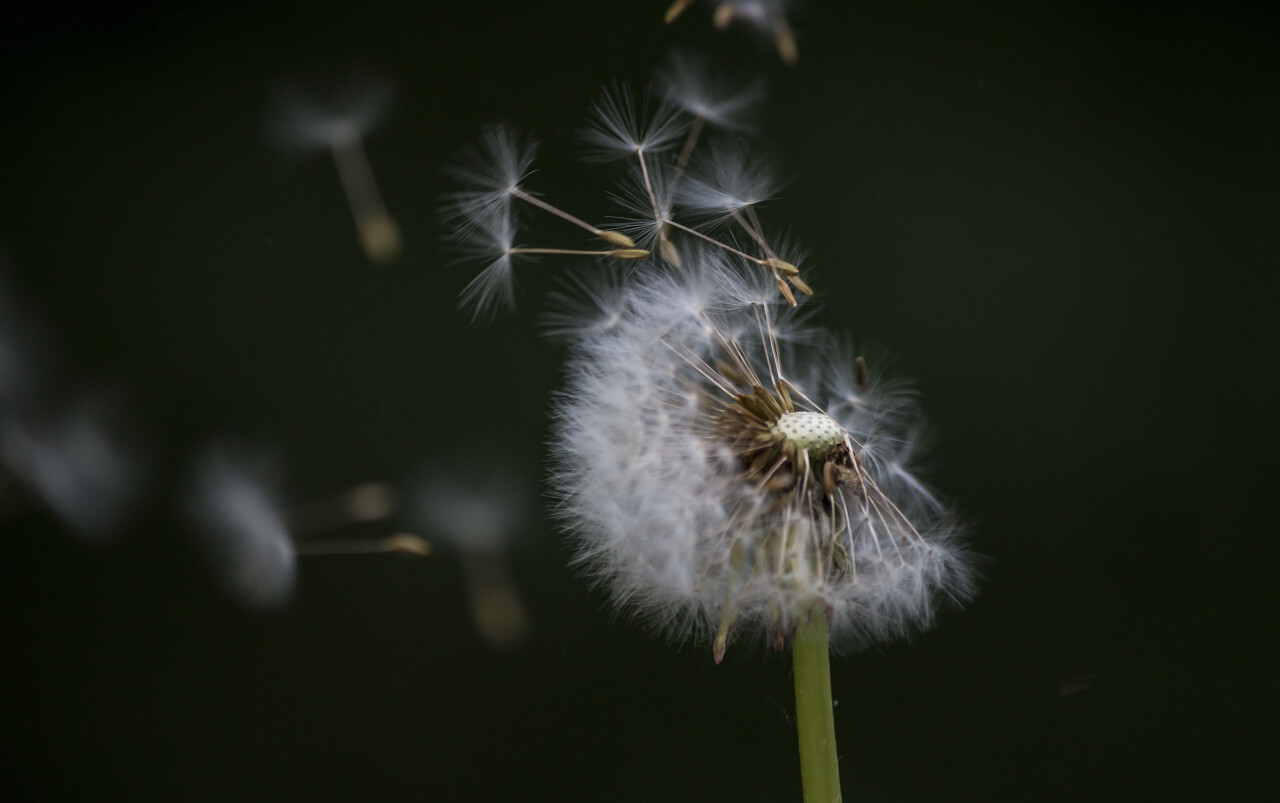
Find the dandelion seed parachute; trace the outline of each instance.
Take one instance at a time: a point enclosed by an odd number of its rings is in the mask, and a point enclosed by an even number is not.
[[[666,151],[677,145],[688,129],[689,121],[680,112],[678,107],[664,100],[652,100],[646,94],[638,97],[625,85],[620,84],[608,89],[593,103],[586,126],[581,133],[582,139],[587,148],[585,155],[589,160],[605,162],[641,154],[652,154]]]
[[[464,231],[474,226],[486,224],[496,214],[509,212],[513,198],[512,193],[518,189],[528,175],[537,151],[537,142],[530,138],[524,138],[508,125],[491,125],[484,130],[478,144],[465,148],[442,172],[462,185],[462,189],[447,196],[443,213],[446,221],[456,224]]]
[[[679,203],[697,215],[718,223],[725,222],[745,208],[765,203],[775,196],[782,185],[770,160],[751,153],[744,146],[718,148],[708,151],[694,162],[678,193]]]
[[[667,171],[654,169],[645,174],[636,166],[632,166],[610,195],[622,212],[613,224],[615,229],[631,237],[638,246],[654,251],[662,232],[672,217],[675,205],[675,196]]]
[[[691,114],[725,130],[748,133],[753,129],[752,118],[766,95],[764,81],[760,79],[742,80],[730,75],[726,76],[706,55],[684,50],[676,50],[671,52],[655,73],[655,82],[663,91],[667,100]]]
[[[469,282],[460,295],[459,307],[469,311],[474,321],[487,319],[499,308],[512,309],[515,305],[515,293],[512,250],[516,233],[514,217],[504,210],[493,209],[485,218],[475,218],[472,226],[462,230],[456,239],[458,248],[463,257],[484,262],[487,266]]]
[[[558,513],[574,536],[577,565],[608,591],[616,604],[674,640],[714,640],[718,660],[730,635],[763,637],[780,648],[815,602],[827,607],[835,649],[854,650],[929,626],[942,599],[964,600],[972,592],[972,576],[955,524],[935,496],[911,471],[918,416],[910,398],[871,385],[851,404],[854,362],[832,363],[840,353],[829,336],[806,325],[772,290],[771,277],[752,266],[733,265],[719,251],[686,248],[679,271],[653,266],[617,282],[610,296],[592,287],[599,309],[617,311],[580,329],[571,343],[566,386],[556,403],[553,485],[559,495]]]

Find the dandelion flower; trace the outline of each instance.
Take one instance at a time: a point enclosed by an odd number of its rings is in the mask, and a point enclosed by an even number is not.
[[[711,641],[718,662],[732,638],[762,638],[780,650],[818,609],[826,614],[835,649],[855,650],[930,626],[941,601],[964,601],[973,591],[969,564],[948,511],[912,472],[918,416],[911,397],[870,382],[860,361],[837,364],[831,339],[800,323],[792,309],[777,299],[759,272],[742,273],[721,252],[703,248],[685,252],[682,270],[637,272],[614,289],[622,312],[612,327],[587,326],[572,344],[567,383],[556,407],[554,486],[560,495],[559,513],[575,535],[577,564],[608,590],[615,603],[673,639]]]

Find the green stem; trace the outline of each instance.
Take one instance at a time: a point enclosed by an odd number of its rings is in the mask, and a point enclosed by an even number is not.
[[[811,608],[809,617],[799,625],[793,645],[794,672],[800,759],[805,803],[838,803],[842,800],[835,738],[830,673],[828,625],[824,607],[817,602]]]

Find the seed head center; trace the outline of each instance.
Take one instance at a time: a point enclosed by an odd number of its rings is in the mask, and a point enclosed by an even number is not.
[[[832,450],[844,442],[845,432],[837,422],[829,416],[817,412],[802,411],[783,414],[773,425],[774,432],[783,436],[808,452],[812,460],[817,461],[824,459]]]

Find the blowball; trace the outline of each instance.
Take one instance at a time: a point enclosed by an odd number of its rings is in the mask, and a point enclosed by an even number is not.
[[[576,565],[607,590],[616,604],[671,639],[711,642],[718,662],[730,641],[741,637],[762,639],[781,650],[816,604],[826,608],[835,649],[855,650],[929,627],[943,601],[964,602],[975,590],[970,558],[959,542],[958,526],[938,498],[914,473],[921,427],[913,396],[894,385],[878,382],[825,332],[800,324],[793,309],[779,299],[765,270],[744,275],[719,252],[690,248],[678,270],[654,265],[621,278],[607,289],[591,288],[600,316],[576,305],[580,328],[559,327],[571,337],[566,386],[557,401],[553,485],[559,497],[558,513],[573,535]]]

